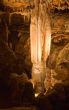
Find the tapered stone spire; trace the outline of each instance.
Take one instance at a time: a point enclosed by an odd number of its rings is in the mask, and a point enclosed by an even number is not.
[[[37,92],[43,92],[44,90],[44,82],[46,71],[46,60],[50,52],[51,37],[51,33],[50,22],[47,12],[47,8],[46,7],[47,5],[46,0],[34,0],[35,6],[35,7],[32,11],[31,19],[30,32],[30,36],[31,52],[31,60],[33,64],[32,69],[32,78],[34,82],[35,87]]]

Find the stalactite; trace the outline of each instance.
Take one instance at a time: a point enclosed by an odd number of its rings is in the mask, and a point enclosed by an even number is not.
[[[46,61],[48,56],[49,56],[50,52],[51,42],[51,31],[50,22],[48,16],[46,18],[46,28],[44,40],[44,49],[43,56],[44,54],[43,59],[45,61]]]
[[[30,20],[30,14],[27,15],[28,19],[28,23]]]
[[[37,38],[37,56],[38,62],[41,62],[42,51],[41,44],[41,32],[40,27],[41,23],[40,25],[41,21],[39,16],[38,20],[37,29],[37,35],[38,33]]]
[[[26,16],[24,14],[24,21],[25,23],[25,18]]]
[[[34,1],[35,3],[35,8],[32,12],[31,20],[30,31],[31,51],[31,60],[33,64],[32,69],[32,79],[33,79],[36,91],[40,92],[39,93],[44,91],[44,82],[46,74],[46,63],[45,63],[48,56],[50,52],[51,36],[50,22],[49,21],[46,8],[46,2],[43,2],[43,4],[40,0],[36,0]]]
[[[30,35],[31,47],[31,59],[32,63],[37,63],[37,22],[36,18],[32,18],[34,19],[31,19],[30,31]]]

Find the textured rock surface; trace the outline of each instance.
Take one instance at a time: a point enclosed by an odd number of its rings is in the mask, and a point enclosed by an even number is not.
[[[58,56],[57,59],[57,65],[60,65],[62,63],[69,63],[69,43],[65,46],[64,47],[61,51],[60,51]]]
[[[66,110],[64,109],[69,110],[69,99],[68,101],[69,93],[69,82],[68,84],[62,83],[64,84],[56,84],[52,90],[50,91],[45,95],[39,95],[37,98],[36,102],[37,106],[41,109],[39,110],[62,110],[62,109]]]
[[[52,37],[51,46],[51,50],[49,58],[47,60],[47,66],[49,69],[49,70],[48,75],[49,75],[49,73],[51,73],[49,77],[50,82],[51,80],[51,85],[50,83],[49,87],[57,83],[62,83],[64,81],[68,82],[69,76],[69,68],[68,70],[69,66],[69,62],[68,64],[69,60],[69,54],[68,56],[69,52],[68,53],[69,49],[69,45],[68,47],[69,43],[69,20],[68,20],[69,18],[68,11],[61,11],[58,10],[56,11],[50,15],[51,17],[51,25]]]
[[[30,8],[26,7],[28,6],[33,7],[34,3],[34,1],[32,0],[25,0],[21,1],[23,0],[18,1],[18,0],[17,1],[13,0],[12,1],[10,0],[11,1],[5,0],[7,1],[3,0],[4,1],[0,1],[0,3],[4,4],[5,6],[12,7],[13,10],[15,10],[17,6],[17,11],[25,11],[27,9],[28,12]],[[49,10],[56,8],[60,10],[60,9],[64,10],[65,9],[69,9],[69,1],[67,0],[62,1],[64,0],[46,0],[47,7],[49,8]],[[41,0],[41,3],[44,3],[45,1],[45,0]],[[24,8],[19,7],[21,6],[25,7],[25,10],[22,9]],[[38,0],[38,2],[39,2],[39,1]],[[19,4],[18,5],[18,3],[19,3]],[[8,9],[9,9],[9,8],[8,7]]]
[[[0,72],[7,72],[8,74],[9,70],[11,72],[15,66],[16,64],[15,63],[17,59],[16,55],[14,54],[12,50],[10,50],[6,44],[2,41],[0,39]]]
[[[31,58],[30,45],[30,41],[28,35],[29,37],[28,33],[27,35],[21,37],[20,41],[19,42],[16,47],[16,51],[15,49],[16,54],[21,61],[22,61],[24,66],[23,69],[25,71],[29,77],[30,79],[31,75],[31,69],[32,65],[31,62]]]
[[[51,82],[52,84],[55,83],[53,84],[58,83],[62,83],[63,81],[68,82],[69,82],[69,42],[68,44],[69,40],[67,39],[66,41],[65,37],[66,39],[65,35],[66,36],[65,34],[62,40],[61,38],[61,42],[64,38],[64,42],[62,44],[59,40],[58,42],[59,37],[55,36],[56,41],[55,39],[54,42],[55,40],[55,44],[53,41],[52,44],[51,51],[49,59],[47,63],[47,65],[50,69],[52,78],[51,76]]]
[[[11,73],[11,75],[9,76],[4,77],[0,77],[0,108],[3,107],[19,106],[28,106],[33,104],[34,94],[33,86],[31,82],[29,80],[26,74],[24,73],[20,75],[19,75],[15,73]]]
[[[69,79],[68,75],[69,77],[69,43],[65,46],[64,47],[59,53],[58,58],[57,56],[57,61],[55,70],[58,74],[59,75],[59,79],[63,78],[61,79],[63,80],[65,80]]]
[[[69,13],[68,15],[69,12],[67,11],[59,11],[59,9],[56,13],[55,11],[54,14],[52,12],[51,17],[51,22],[52,30],[52,34],[59,33],[57,34],[62,33],[60,34],[67,32],[69,32]]]

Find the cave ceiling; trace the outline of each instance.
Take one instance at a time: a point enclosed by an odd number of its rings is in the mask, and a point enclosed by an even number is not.
[[[51,16],[51,20],[52,34],[53,37],[56,36],[60,39],[62,37],[59,37],[64,35],[61,35],[65,33],[65,37],[66,35],[68,38],[69,28],[69,0],[38,0],[39,1],[37,2],[37,0],[4,0],[0,0],[0,10],[5,11],[3,12],[8,12],[13,14],[14,13],[18,14],[18,13],[26,15],[31,14],[31,9],[32,11],[35,7],[35,2],[43,4],[44,3],[46,3],[47,8],[46,6],[46,8],[50,11],[47,11],[51,13],[49,13]],[[55,41],[54,39],[54,42],[57,42],[57,40]]]
[[[1,2],[0,0],[0,4],[3,5],[2,10],[8,11],[7,10],[11,12],[12,10],[12,12],[15,11],[21,11],[19,12],[29,11],[36,6],[35,5],[34,3],[36,2],[33,2],[37,0],[2,0]],[[69,0],[39,0],[38,3],[41,2],[41,3],[45,3],[46,1],[47,5],[47,8],[50,10],[55,9],[55,8],[59,10],[62,9],[60,10],[69,9]],[[4,9],[3,10],[3,8],[4,8]]]

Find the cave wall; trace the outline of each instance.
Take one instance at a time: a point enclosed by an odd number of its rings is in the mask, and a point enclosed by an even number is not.
[[[45,83],[47,87],[51,87],[55,85],[57,83],[69,83],[69,45],[68,47],[69,43],[69,13],[68,15],[69,11],[65,10],[64,11],[60,10],[61,11],[58,11],[52,14],[51,17],[51,24],[52,34],[51,45],[51,49],[50,54],[47,60],[47,73],[49,73],[47,76],[46,83]]]
[[[10,14],[5,12],[1,12],[0,15],[0,28],[1,26],[0,31],[1,35],[0,40],[1,47],[0,50],[0,54],[1,52],[0,57],[1,57],[0,64],[0,72],[7,73],[11,74],[10,73],[12,72],[13,73],[17,72],[16,73],[20,74],[24,72],[28,74],[29,78],[31,77],[31,60],[30,55],[31,57],[30,52],[30,39],[29,41],[30,33],[30,17],[28,20],[28,16],[24,15],[26,16],[19,14],[14,14],[14,12],[11,16],[11,18],[10,15]],[[12,46],[15,42],[15,46],[14,51],[12,47]],[[17,37],[17,33],[20,37],[18,39]],[[15,55],[15,60],[13,63],[14,57]],[[10,61],[12,58],[12,64]],[[6,34],[8,34],[7,38],[6,35]],[[9,17],[10,19],[10,23],[9,21]],[[1,49],[3,48],[6,50]],[[8,57],[9,54],[10,54],[10,56]],[[6,27],[4,26],[5,24],[6,26]],[[7,60],[9,58],[8,62]],[[16,69],[17,67],[18,69],[18,70]],[[12,55],[11,57],[11,53]],[[6,39],[8,40],[5,40]]]
[[[69,13],[66,9],[66,11],[59,10],[61,11],[53,12],[55,13],[51,14],[51,22],[52,30],[52,34],[57,33],[62,33],[69,32]]]
[[[67,8],[62,10],[62,7],[61,9],[57,9],[57,7],[52,11],[50,11],[49,16],[50,21],[51,25],[51,33],[52,37],[51,46],[51,50],[50,55],[47,61],[47,65],[49,69],[55,71],[58,75],[58,73],[62,75],[61,76],[64,76],[61,74],[65,71],[64,75],[66,72],[67,74],[68,76],[68,70],[69,72],[68,68],[69,62],[67,58],[66,60],[66,56],[68,59],[69,57],[67,57],[68,50],[67,51],[66,48],[68,49],[69,38],[69,10]],[[23,34],[22,32],[22,36],[16,46],[15,49],[16,57],[17,55],[19,59],[23,61],[23,63],[25,66],[25,70],[27,70],[27,72],[30,72],[31,66],[31,60],[30,55],[31,57],[30,49],[30,45],[29,34],[30,30],[27,30],[26,33],[28,32],[28,33],[25,38],[25,33]],[[40,22],[45,24],[43,25],[42,23],[43,27],[42,25],[42,32],[44,36],[45,30],[45,25],[48,25],[44,23],[46,22],[45,21],[44,8],[42,4],[43,3],[44,5],[44,2],[41,2],[40,6],[39,4],[40,11],[41,9],[40,16],[43,21],[44,22]],[[6,17],[7,16],[6,21],[8,25],[9,19],[8,21],[9,17],[8,18],[9,14],[8,12],[6,15],[6,16],[4,14],[3,18]],[[16,21],[17,23],[15,24],[18,24],[18,22],[21,22],[17,20],[19,19],[15,20],[14,19],[14,23]],[[23,31],[24,31],[22,27],[20,29],[20,27],[16,29],[20,30],[19,29]],[[61,65],[63,68],[63,70],[60,70]],[[57,5],[54,5],[56,2],[54,2],[53,5],[56,6]],[[37,11],[39,9],[36,9],[36,13]],[[60,59],[60,60],[57,59],[61,58]],[[60,76],[60,75],[58,76],[59,78]],[[43,12],[42,10],[43,8]],[[47,11],[46,9],[45,11]],[[34,13],[33,14],[34,16]],[[63,55],[65,56],[62,56]],[[58,63],[59,62],[61,63]],[[65,66],[66,65],[68,66]]]

